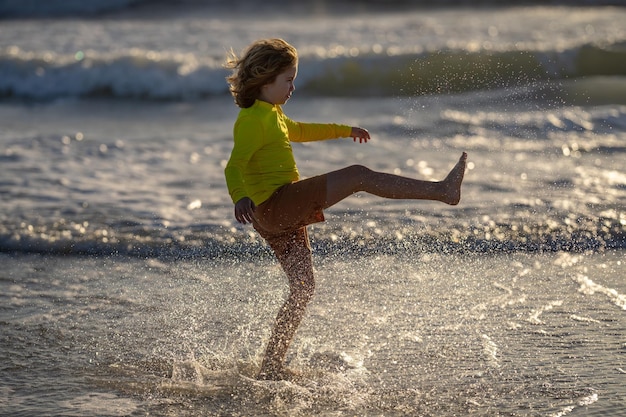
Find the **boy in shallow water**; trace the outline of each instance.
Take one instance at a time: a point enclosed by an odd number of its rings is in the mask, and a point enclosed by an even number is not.
[[[292,373],[284,367],[286,353],[314,292],[314,281],[311,252],[306,226],[324,220],[323,210],[359,191],[364,191],[384,198],[434,200],[453,205],[459,204],[467,156],[465,152],[444,180],[439,182],[423,181],[374,171],[358,164],[300,181],[290,142],[317,141],[351,136],[355,142],[366,143],[371,137],[364,128],[335,124],[304,123],[293,121],[283,113],[281,106],[287,102],[295,89],[294,83],[298,69],[298,57],[295,48],[280,38],[255,41],[239,58],[233,52],[225,65],[234,71],[227,79],[236,104],[241,109],[234,126],[234,146],[225,171],[227,186],[233,202],[236,220],[243,224],[251,223],[272,249],[288,278],[290,293],[277,316],[257,378],[271,380],[288,379]]]

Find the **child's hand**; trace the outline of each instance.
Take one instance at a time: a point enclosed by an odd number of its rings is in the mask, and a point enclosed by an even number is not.
[[[366,142],[371,139],[370,138],[369,132],[365,129],[358,127],[352,127],[351,133],[350,135],[355,143],[358,138],[360,144],[361,143]]]
[[[236,220],[240,223],[244,224],[248,223],[252,223],[253,215],[256,207],[252,200],[248,197],[244,197],[237,201],[235,205],[235,214]]]

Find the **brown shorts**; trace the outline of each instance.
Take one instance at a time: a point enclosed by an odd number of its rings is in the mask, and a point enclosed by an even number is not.
[[[253,226],[271,245],[272,240],[285,238],[297,230],[311,224],[324,221],[323,209],[326,199],[326,175],[320,175],[282,186],[271,195],[267,200],[256,207]]]

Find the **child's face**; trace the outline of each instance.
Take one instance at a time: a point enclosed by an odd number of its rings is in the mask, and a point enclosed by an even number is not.
[[[261,100],[269,103],[283,105],[291,97],[291,93],[295,90],[294,82],[297,75],[297,65],[279,74],[272,83],[264,85],[261,89],[261,94],[259,98]]]

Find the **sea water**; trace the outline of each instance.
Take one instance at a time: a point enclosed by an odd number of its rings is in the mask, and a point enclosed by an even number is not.
[[[621,415],[626,407],[626,270],[624,258],[626,219],[626,85],[624,57],[626,9],[612,6],[538,6],[425,8],[407,5],[382,7],[380,3],[219,4],[196,2],[145,4],[121,2],[51,3],[45,8],[31,8],[28,2],[0,4],[0,248],[0,359],[0,414],[13,416],[390,415]],[[232,126],[238,111],[228,94],[222,62],[229,48],[239,51],[256,38],[283,36],[301,52],[295,96],[283,108],[293,120],[343,123],[368,128],[373,140],[363,145],[347,139],[294,145],[294,153],[303,178],[357,163],[379,170],[430,180],[442,179],[464,150],[470,153],[461,205],[381,199],[358,193],[326,211],[327,222],[310,227],[317,283],[316,294],[288,354],[288,365],[304,374],[298,382],[254,380],[274,317],[287,291],[286,279],[266,245],[251,228],[236,224],[222,174],[232,146]]]

